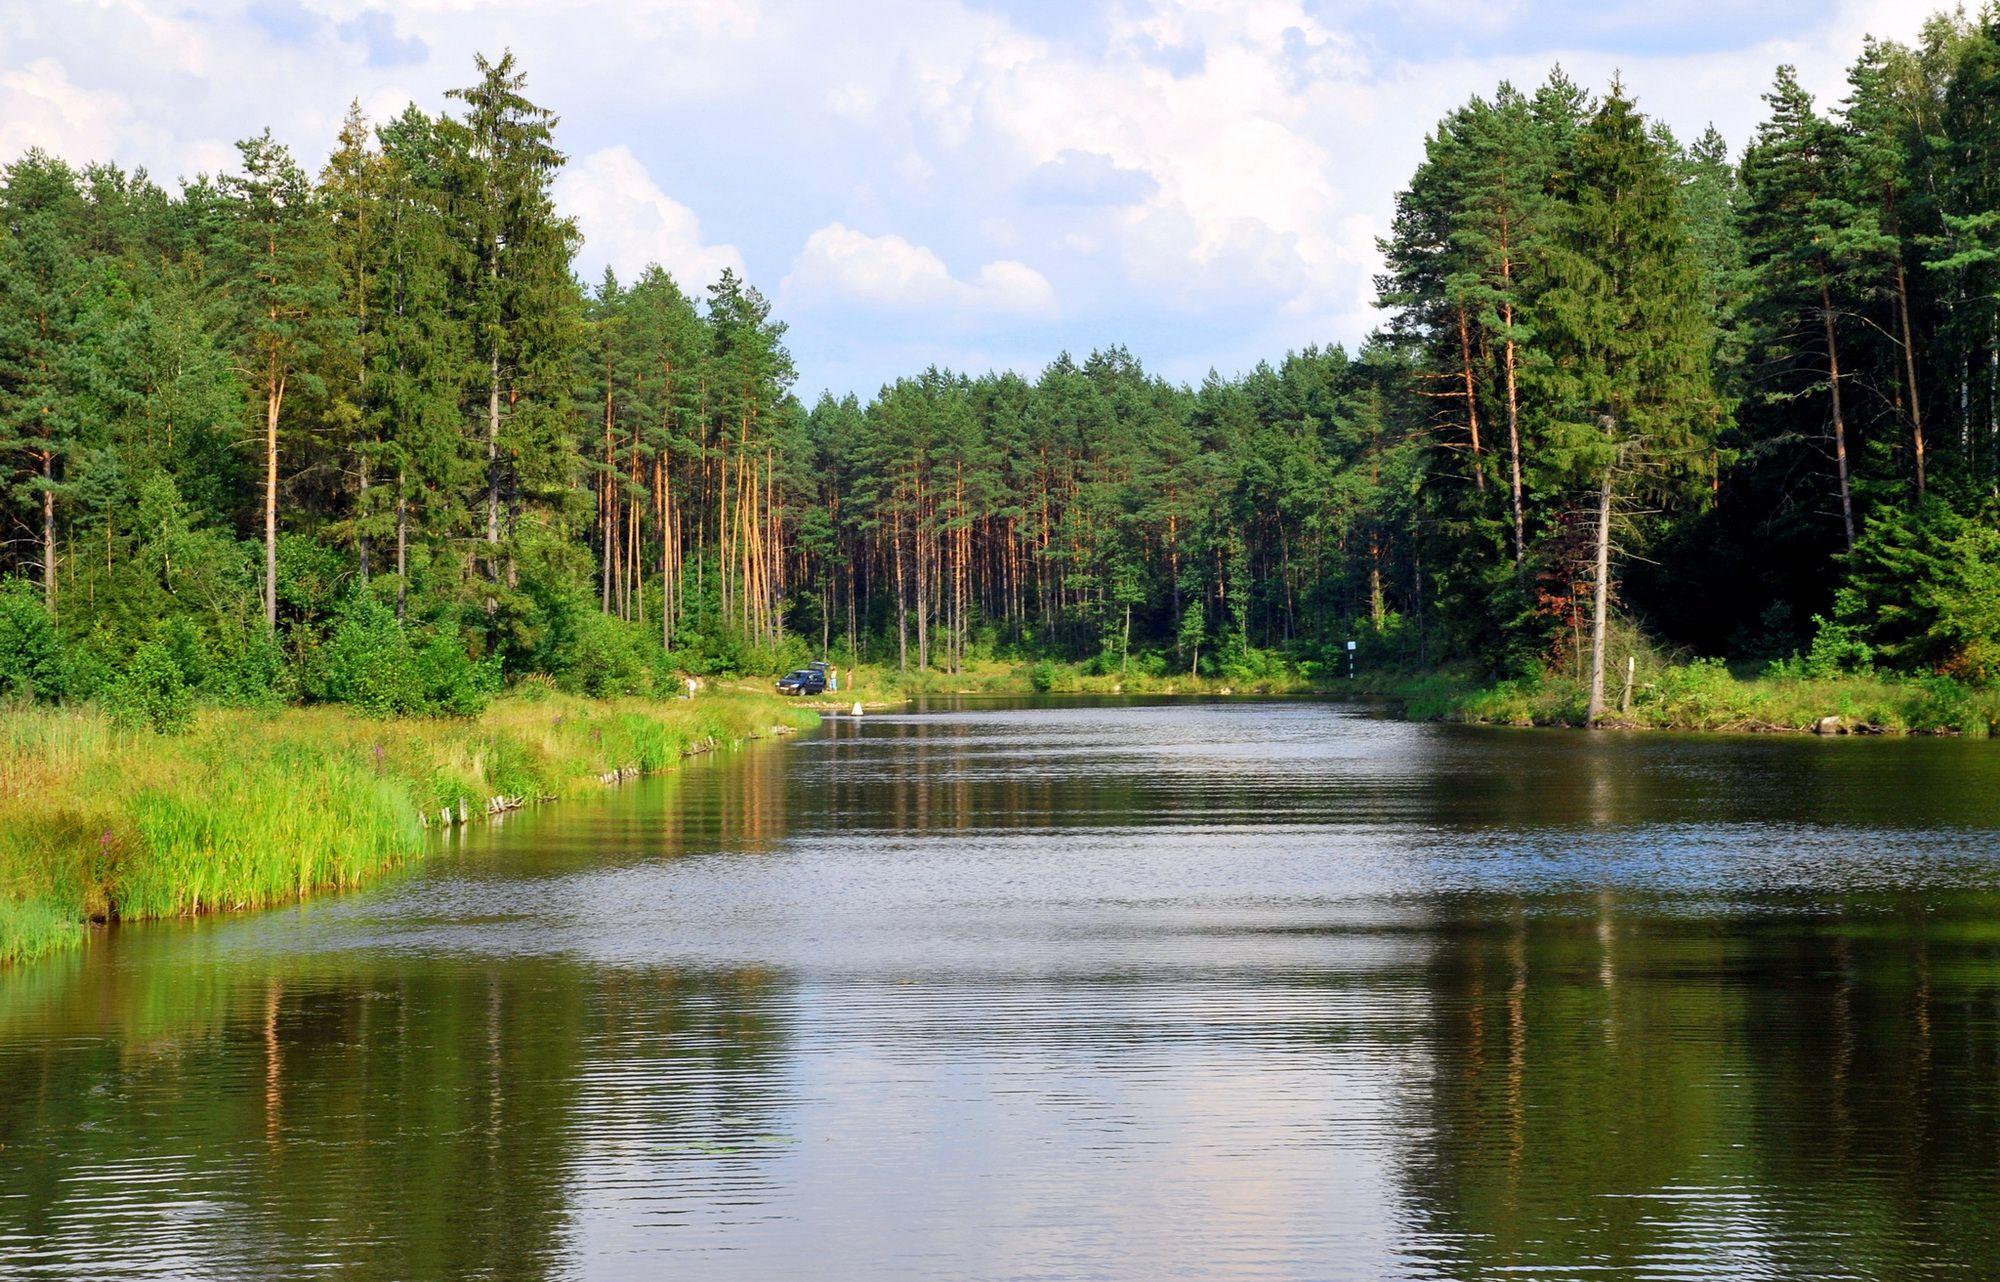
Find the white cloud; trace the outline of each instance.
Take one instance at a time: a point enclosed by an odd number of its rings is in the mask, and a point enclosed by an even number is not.
[[[0,162],[10,161],[24,150],[37,146],[73,162],[110,156],[132,112],[128,103],[116,93],[86,90],[72,83],[64,66],[52,57],[43,57],[16,69],[0,71]]]
[[[0,0],[0,162],[29,145],[150,168],[160,180],[235,163],[229,142],[267,126],[316,169],[350,98],[383,120],[409,101],[445,110],[444,89],[471,81],[473,52],[517,51],[533,99],[561,115],[558,143],[575,156],[561,196],[588,236],[582,271],[660,260],[692,287],[727,264],[767,287],[787,265],[781,300],[806,389],[871,367],[893,373],[922,351],[969,360],[1127,341],[1174,376],[1194,377],[1309,341],[1358,340],[1377,321],[1368,307],[1374,245],[1438,115],[1504,77],[1532,86],[1556,60],[1592,88],[1619,69],[1644,106],[1687,137],[1712,119],[1740,146],[1764,111],[1759,98],[1778,62],[1793,62],[1823,101],[1837,98],[1864,32],[1909,40],[1935,0],[1833,0],[1785,21],[1728,0],[1499,0],[1472,11],[1446,0],[1095,0],[1020,8],[975,0],[857,0],[841,6],[777,0],[197,0]]]
[[[743,257],[734,245],[705,243],[697,215],[662,191],[629,148],[621,144],[605,148],[567,166],[554,189],[558,206],[575,218],[587,241],[583,266],[589,279],[608,264],[629,282],[648,264],[662,265],[690,293],[698,292],[716,279],[725,268],[747,276]]]
[[[886,311],[944,311],[976,316],[1030,317],[1053,311],[1056,297],[1048,281],[1032,267],[1012,259],[985,263],[970,280],[955,277],[935,252],[892,233],[874,237],[836,222],[812,232],[782,284],[781,297],[804,306],[855,304]]]

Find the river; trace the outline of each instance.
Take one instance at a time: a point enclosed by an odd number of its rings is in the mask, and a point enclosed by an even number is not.
[[[1970,1278],[2000,1274],[2000,747],[1964,741],[1596,734],[1411,725],[1325,702],[987,702],[849,721],[464,833],[450,853],[372,890],[279,911],[107,931],[76,955],[0,974],[0,1276],[409,1279]]]

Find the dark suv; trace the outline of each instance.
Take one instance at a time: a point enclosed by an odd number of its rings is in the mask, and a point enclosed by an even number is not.
[[[776,688],[779,695],[822,695],[827,690],[827,676],[824,671],[801,669],[790,673],[778,681]]]

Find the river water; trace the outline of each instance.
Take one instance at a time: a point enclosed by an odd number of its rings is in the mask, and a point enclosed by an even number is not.
[[[1907,1278],[2000,1276],[2000,748],[1988,743],[1521,732],[1405,724],[1318,702],[985,704],[850,721],[467,833],[446,856],[374,890],[282,911],[103,933],[78,955],[0,975],[0,1277],[846,1279]]]

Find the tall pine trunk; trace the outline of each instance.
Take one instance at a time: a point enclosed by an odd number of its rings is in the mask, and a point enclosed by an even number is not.
[[[1462,371],[1469,437],[1472,454],[1475,485],[1477,492],[1484,494],[1486,486],[1483,466],[1475,380],[1468,317],[1462,306],[1457,313],[1462,361]]]
[[[370,503],[371,481],[370,457],[364,452],[358,458],[358,473],[357,516],[362,525],[356,537],[359,577],[363,585],[367,583],[371,575],[371,544],[365,531]]]
[[[899,508],[896,515],[892,537],[897,600],[898,670],[906,672],[908,668],[908,598],[905,583],[904,549],[902,535],[902,514]]]
[[[497,340],[490,350],[486,443],[487,465],[487,494],[485,539],[487,546],[487,575],[489,583],[496,582],[499,574],[498,555],[500,540],[500,517],[501,495],[499,450],[500,402],[500,352]],[[485,600],[485,610],[490,614],[497,610],[497,599],[490,591]]]
[[[1834,314],[1830,297],[1830,288],[1822,277],[1822,317],[1828,365],[1836,464],[1846,549],[1851,554],[1856,544],[1856,530],[1853,511],[1839,362],[1835,335]]]
[[[1923,497],[1927,489],[1927,466],[1926,443],[1918,384],[1917,365],[1914,348],[1907,276],[1899,248],[1897,253],[1896,270],[1900,323],[1911,418],[1916,488],[1919,498]]]
[[[1504,347],[1504,354],[1510,459],[1514,557],[1517,570],[1525,564],[1525,519],[1517,375],[1517,346],[1512,332],[1513,320],[1512,307],[1510,303],[1505,306],[1504,317],[1509,332]]]
[[[277,569],[277,513],[279,445],[278,428],[285,383],[283,375],[276,370],[274,359],[267,385],[264,494],[265,592],[264,610],[267,628],[275,630],[277,615],[276,573]]]
[[[53,487],[53,450],[45,447],[40,456],[43,484],[41,495],[42,553],[42,568],[45,606],[52,619],[56,615],[58,596],[58,560],[56,544],[55,495]]]
[[[1607,639],[1610,560],[1610,533],[1612,510],[1614,464],[1607,463],[1601,482],[1596,537],[1589,699],[1586,717],[1586,725],[1595,729],[1604,711],[1604,665]]]
[[[408,539],[406,478],[404,469],[399,468],[397,475],[396,502],[396,560],[397,588],[396,613],[399,621],[405,618],[407,599],[407,555]]]

